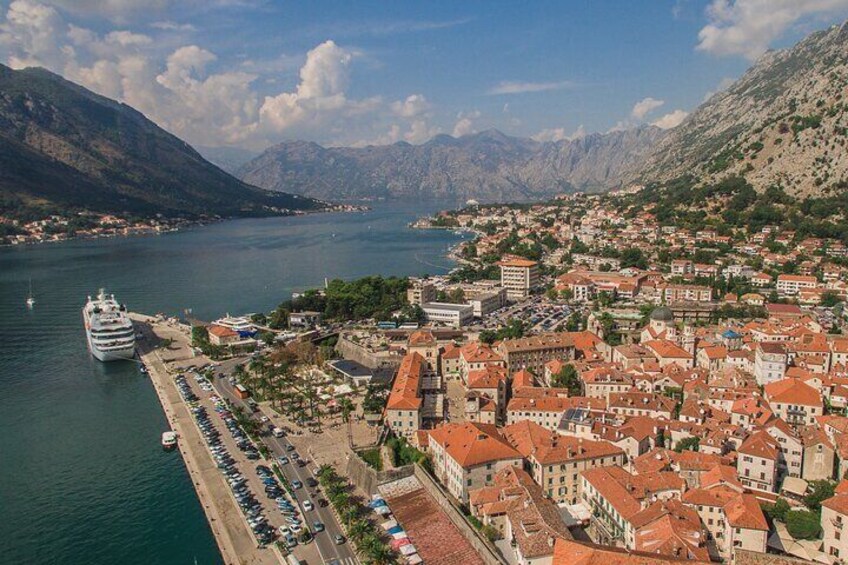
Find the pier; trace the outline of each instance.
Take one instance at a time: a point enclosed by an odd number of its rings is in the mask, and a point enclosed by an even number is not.
[[[187,335],[175,324],[132,312],[130,316],[144,336],[137,341],[138,354],[146,366],[152,383],[171,428],[179,437],[178,446],[225,563],[229,565],[254,565],[277,564],[284,561],[282,555],[275,546],[260,548],[247,525],[227,483],[215,464],[195,423],[175,384],[168,365],[172,363],[188,367],[203,360],[193,358]],[[166,341],[171,344],[166,348],[156,348],[157,344]]]

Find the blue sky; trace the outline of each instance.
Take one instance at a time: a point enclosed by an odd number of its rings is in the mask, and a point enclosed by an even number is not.
[[[516,2],[368,2],[239,0],[0,0],[0,59],[14,67],[42,65],[96,91],[135,106],[164,127],[195,144],[241,146],[256,149],[287,139],[309,139],[325,144],[420,143],[439,133],[462,135],[494,127],[510,134],[552,140],[652,123],[674,127],[706,97],[742,74],[765,49],[789,46],[808,33],[848,18],[848,0],[687,0]]]

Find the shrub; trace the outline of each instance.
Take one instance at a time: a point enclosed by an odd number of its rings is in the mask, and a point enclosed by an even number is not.
[[[794,510],[786,513],[786,524],[789,534],[796,539],[805,539],[809,540],[816,539],[820,532],[820,516],[816,513],[804,510]]]

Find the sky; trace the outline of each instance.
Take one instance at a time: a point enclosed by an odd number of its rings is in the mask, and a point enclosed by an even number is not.
[[[710,95],[727,87],[768,49],[788,47],[811,32],[848,19],[848,0],[697,0],[425,1],[137,0],[0,0],[0,61],[12,67],[42,66],[98,93],[128,103],[166,129],[197,146],[229,146],[260,150],[284,140],[304,139],[330,146],[425,142],[436,134],[466,135],[494,127],[510,135],[551,141],[649,124],[673,128]]]

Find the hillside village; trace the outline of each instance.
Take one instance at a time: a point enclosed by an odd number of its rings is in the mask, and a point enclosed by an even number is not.
[[[386,430],[426,455],[426,463],[448,497],[510,563],[666,563],[685,559],[699,562],[788,563],[795,559],[842,564],[848,554],[848,342],[842,305],[848,291],[848,251],[842,241],[800,236],[792,231],[769,225],[754,233],[698,231],[660,225],[650,211],[618,211],[603,198],[578,195],[547,205],[475,207],[419,221],[416,226],[474,230],[478,236],[453,251],[463,264],[449,276],[409,279],[408,301],[420,310],[422,325],[343,328],[335,349],[366,374],[375,369],[390,370],[388,400],[379,415]],[[580,552],[590,552],[585,561],[573,561]]]

